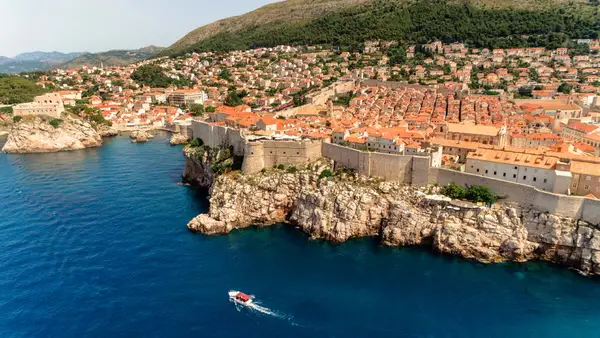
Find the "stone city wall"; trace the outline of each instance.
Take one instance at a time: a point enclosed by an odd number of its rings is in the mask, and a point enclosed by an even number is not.
[[[366,152],[330,143],[323,143],[323,156],[334,161],[336,169],[342,167],[355,170],[359,174],[372,177],[380,177],[392,181],[397,181],[419,185],[425,185],[428,181],[430,162],[429,157],[412,156],[389,154],[374,152]]]
[[[572,196],[557,194],[540,190],[532,186],[497,179],[448,169],[436,168],[430,168],[429,175],[429,182],[438,184],[442,186],[453,182],[459,185],[464,186],[480,185],[488,187],[502,197],[502,202],[515,202],[523,206],[530,205],[541,211],[555,213],[574,218],[582,219],[584,221],[594,224],[600,224],[600,200],[590,199],[578,196]]]
[[[258,172],[264,168],[270,168],[281,164],[288,166],[305,165],[322,157],[322,148],[321,141],[282,141],[262,140],[264,141],[247,142],[245,146],[245,154],[242,169],[245,173],[253,173]]]
[[[223,146],[227,147],[232,146],[235,155],[242,156],[244,155],[244,145],[245,141],[241,131],[237,129],[221,126],[212,125],[202,121],[192,121],[191,128],[192,131],[191,138],[199,138],[207,145],[214,148]]]

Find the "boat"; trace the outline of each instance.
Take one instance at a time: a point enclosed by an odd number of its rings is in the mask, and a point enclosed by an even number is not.
[[[242,292],[238,291],[229,291],[229,298],[236,303],[244,305],[247,305],[252,303],[252,297]]]

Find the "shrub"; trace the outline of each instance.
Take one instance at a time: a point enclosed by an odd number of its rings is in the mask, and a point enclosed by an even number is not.
[[[453,182],[445,186],[441,189],[441,194],[453,199],[464,199],[466,196],[467,190],[463,187]]]
[[[20,116],[14,116],[13,119],[14,122],[17,123],[22,120],[22,117]]]
[[[266,168],[262,168],[261,171],[261,173],[265,173],[266,172]]]
[[[204,143],[203,143],[202,139],[198,138],[194,138],[190,143],[190,146],[193,147],[198,147],[203,146]]]
[[[64,120],[58,119],[51,119],[53,120],[49,121],[49,124],[55,128],[58,128],[63,121]]]
[[[332,171],[328,169],[326,169],[322,171],[319,177],[320,179],[325,178],[332,177],[333,175]]]
[[[282,164],[279,164],[277,168],[280,170],[284,170],[285,168],[286,167]]]
[[[292,174],[297,172],[297,168],[294,166],[290,166],[292,167],[288,167],[287,171],[288,173],[292,173]]]
[[[498,199],[498,195],[496,194],[487,187],[477,185],[469,187],[466,193],[466,199],[473,202],[483,202],[489,205],[495,203]]]

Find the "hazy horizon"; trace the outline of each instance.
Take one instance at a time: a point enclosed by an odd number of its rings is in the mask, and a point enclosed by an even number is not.
[[[0,12],[7,14],[3,18],[3,28],[0,32],[0,55],[13,58],[19,54],[38,51],[67,53],[80,52],[98,53],[111,50],[136,49],[152,45],[163,47],[168,47],[189,32],[199,27],[217,20],[246,13],[276,0],[223,0],[216,2],[205,0],[172,0],[168,2],[153,0],[105,0],[101,6],[88,1],[56,0],[50,3],[44,0],[29,0],[25,1],[0,3]]]

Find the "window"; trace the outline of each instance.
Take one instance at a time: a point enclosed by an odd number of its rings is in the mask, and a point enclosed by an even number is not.
[[[527,176],[523,176],[523,180],[526,180],[527,178]]]
[[[537,180],[536,176],[535,178],[534,176],[533,181],[536,182]]]
[[[590,181],[591,180],[591,176],[586,176],[586,181]]]
[[[585,185],[584,188],[584,190],[588,191],[589,189],[589,185]]]
[[[477,169],[478,174],[480,171],[480,169]]]
[[[516,166],[513,168],[516,170],[519,168]]]
[[[485,170],[485,174],[488,174],[488,170]]]
[[[497,173],[498,172],[494,171],[494,175],[497,175]]]
[[[506,173],[503,173],[503,177],[506,177]]]
[[[544,178],[543,183],[547,183],[547,179],[545,179]]]

